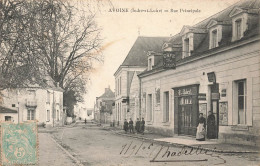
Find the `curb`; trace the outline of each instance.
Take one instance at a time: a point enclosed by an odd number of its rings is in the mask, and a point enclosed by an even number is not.
[[[77,166],[84,166],[80,161],[73,156],[64,148],[51,136],[50,136],[54,143],[55,142],[59,148],[63,151],[75,162]]]
[[[129,137],[145,140],[152,141],[154,142],[167,144],[171,145],[175,147],[181,147],[185,146],[191,148],[198,148],[198,147],[198,146],[191,145],[187,145],[175,143],[173,143],[162,141],[154,140],[146,137],[131,135],[115,132],[114,132],[115,134]],[[238,151],[226,150],[222,150],[207,148],[199,147],[199,148],[203,150],[208,151],[220,153],[239,153],[237,154],[246,153],[260,153],[259,151]]]

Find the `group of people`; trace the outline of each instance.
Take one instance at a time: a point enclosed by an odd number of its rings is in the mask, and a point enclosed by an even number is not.
[[[145,122],[143,117],[141,121],[140,121],[138,117],[135,125],[135,131],[138,133],[144,134],[145,126]],[[124,127],[125,132],[127,133],[129,129],[130,134],[131,133],[134,133],[134,126],[133,121],[130,117],[130,119],[128,123],[126,119],[125,118],[123,129]]]
[[[212,111],[209,111],[209,114],[207,120],[207,137],[208,139],[212,139],[216,138],[216,130],[215,117]],[[196,136],[196,140],[201,141],[205,141],[206,131],[206,120],[203,116],[203,113],[200,113],[199,116],[197,131]]]

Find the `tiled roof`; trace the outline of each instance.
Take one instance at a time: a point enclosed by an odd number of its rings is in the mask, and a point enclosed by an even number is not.
[[[160,52],[163,44],[165,42],[170,38],[168,37],[147,37],[139,36],[130,50],[127,56],[124,61],[123,60],[122,66],[144,66],[146,67],[148,62],[147,61],[147,52],[149,51]]]
[[[17,113],[17,110],[15,110],[1,106],[0,107],[0,113]]]
[[[196,48],[194,44],[194,50],[191,55],[191,56],[184,59],[182,59],[182,46],[176,49],[175,47],[176,62],[182,62],[193,58],[196,56],[202,55],[202,54],[217,50],[222,48],[242,41],[254,36],[259,36],[260,34],[259,18],[260,8],[260,0],[243,0],[239,2],[210,17],[193,26],[188,27],[192,29],[194,29],[190,31],[196,33],[204,32],[210,22],[210,21],[215,20],[218,24],[225,25],[231,25],[232,18],[230,16],[230,12],[237,7],[245,10],[249,13],[258,14],[258,21],[255,21],[249,20],[248,27],[248,29],[244,34],[243,38],[239,40],[232,42],[231,43],[232,37],[232,28],[226,28],[222,33],[222,39],[219,43],[219,46],[215,48],[211,49],[209,49],[209,35],[208,33],[202,34],[201,39],[200,37],[199,41],[193,41],[197,43]],[[182,43],[182,37],[180,33],[179,33],[169,39],[168,43],[173,46],[174,45],[178,45]],[[162,65],[164,65],[160,62],[161,63],[157,63],[157,66],[154,66],[153,71],[145,71],[142,73],[151,73],[157,70],[162,70]],[[197,29],[201,28],[202,30],[200,31]]]
[[[113,91],[109,88],[106,88],[104,93],[99,97],[97,98],[114,98],[115,96],[114,92],[111,92]]]

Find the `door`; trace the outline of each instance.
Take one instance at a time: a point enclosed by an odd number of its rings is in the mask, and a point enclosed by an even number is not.
[[[217,84],[212,85],[211,88],[211,109],[213,113],[213,114],[215,117],[215,129],[214,133],[215,139],[218,138],[219,124],[219,94],[218,96],[219,92],[219,84],[215,83]]]
[[[193,111],[197,111],[193,109],[193,101],[192,96],[187,96],[185,97],[180,97],[179,100],[179,113],[178,111],[179,117],[179,134],[184,135],[195,135],[194,130],[195,127],[196,129],[196,124],[193,123],[195,118],[197,118],[198,117],[193,117]]]

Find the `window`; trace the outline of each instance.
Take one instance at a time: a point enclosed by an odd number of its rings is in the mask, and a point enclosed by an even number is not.
[[[59,121],[59,110],[57,110],[57,121]]]
[[[53,119],[56,119],[56,111],[54,109],[53,114]]]
[[[5,121],[11,121],[12,119],[12,117],[10,116],[5,116]]]
[[[121,86],[122,81],[121,83],[121,76],[120,79],[120,92],[119,92],[121,96],[121,88],[122,84]]]
[[[169,92],[167,91],[168,92],[164,92],[164,102],[163,107],[164,109],[163,108],[164,112],[163,121],[165,122],[169,122]]]
[[[246,124],[246,81],[244,80],[240,81],[237,81],[237,90],[238,94],[237,98],[238,106],[238,124]]]
[[[239,19],[235,21],[235,34],[237,39],[240,39],[242,36],[241,22],[241,19]]]
[[[47,110],[47,119],[46,120],[47,122],[50,121],[50,110]]]
[[[148,70],[152,70],[152,60],[153,59],[149,58],[148,63]]]
[[[116,92],[115,95],[117,96],[118,91],[117,80],[115,80],[116,91],[115,89]]]
[[[189,42],[189,38],[188,38],[184,40],[184,49],[183,56],[184,54],[183,58],[188,57],[190,54]]]
[[[147,101],[148,99],[147,104],[148,104],[147,107],[147,121],[152,121],[152,109],[153,111],[152,102],[152,94],[148,94],[148,96]]]
[[[35,110],[27,110],[27,120],[35,120]]]
[[[51,92],[47,91],[47,102],[50,103],[50,93]]]
[[[15,107],[15,104],[12,104],[12,107]]]
[[[211,40],[212,43],[211,48],[213,48],[217,47],[217,30],[213,30],[211,36],[212,37]]]

